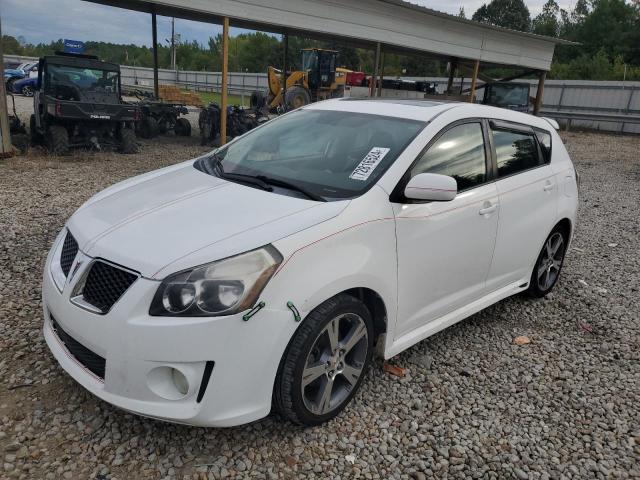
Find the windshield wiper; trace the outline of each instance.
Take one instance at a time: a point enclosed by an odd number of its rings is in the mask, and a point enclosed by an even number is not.
[[[255,176],[225,172],[222,165],[222,158],[215,154],[211,157],[214,162],[213,167],[215,175],[223,179],[240,182],[241,183],[250,184],[258,187],[266,191],[272,192],[273,188],[264,181]]]
[[[224,179],[233,180],[240,182],[249,183],[270,192],[274,190],[270,185],[278,186],[301,193],[308,198],[317,201],[324,202],[328,201],[323,197],[297,185],[284,180],[276,179],[263,175],[256,175],[240,174],[225,172],[222,165],[222,158],[215,153],[210,157],[213,162],[213,168],[214,174]]]
[[[290,190],[296,191],[303,194],[308,198],[317,201],[324,202],[328,201],[325,198],[300,186],[290,182],[283,180],[271,178],[264,175],[257,175],[255,178],[259,179],[267,184],[283,187]]]

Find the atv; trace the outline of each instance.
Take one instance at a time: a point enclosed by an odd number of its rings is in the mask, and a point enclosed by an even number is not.
[[[113,147],[126,154],[136,153],[138,149],[134,128],[136,122],[139,118],[139,111],[137,107],[123,102],[121,95],[121,81],[119,65],[98,60],[97,56],[56,52],[55,55],[42,57],[39,62],[38,77],[39,88],[34,95],[34,114],[30,115],[30,125],[32,144],[43,144],[53,154],[66,154],[71,147],[89,147],[100,150],[104,147]]]
[[[134,95],[139,99],[138,106],[140,110],[141,116],[140,120],[136,123],[136,131],[139,137],[147,139],[172,131],[179,136],[191,136],[191,125],[188,119],[179,116],[188,114],[188,109],[184,104],[168,103],[157,99],[151,94],[137,90]]]
[[[260,115],[253,110],[245,109],[236,105],[227,108],[227,140],[243,134],[268,120],[268,118]],[[219,146],[220,120],[221,109],[217,104],[212,102],[206,107],[201,110],[199,116],[199,124],[201,140],[201,145],[210,145]]]

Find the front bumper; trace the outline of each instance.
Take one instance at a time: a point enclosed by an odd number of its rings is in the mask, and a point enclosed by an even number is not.
[[[101,315],[86,310],[70,301],[73,279],[60,292],[50,272],[51,253],[46,263],[43,281],[44,337],[52,353],[66,372],[85,388],[98,397],[120,408],[142,415],[173,422],[202,426],[234,426],[262,418],[270,412],[274,381],[279,363],[290,337],[291,312],[266,307],[246,323],[241,314],[222,317],[178,318],[148,316],[148,309],[159,282],[139,277],[107,314]],[[56,333],[52,325],[52,318],[67,335],[105,361],[104,379],[91,372]],[[188,380],[187,395],[177,394],[170,378],[157,372],[167,372],[169,367],[179,370]],[[201,400],[197,400],[202,386],[207,362],[215,362]],[[82,277],[82,265],[72,279]]]

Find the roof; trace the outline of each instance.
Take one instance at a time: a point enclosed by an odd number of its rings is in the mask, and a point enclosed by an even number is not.
[[[303,109],[322,110],[328,110],[359,113],[409,119],[430,122],[443,113],[451,110],[455,110],[457,118],[477,118],[475,117],[504,120],[529,125],[540,128],[549,129],[549,122],[543,118],[526,113],[497,107],[473,103],[452,101],[439,102],[428,100],[413,99],[369,98],[356,99],[344,98],[323,101],[307,105]]]
[[[92,2],[192,20],[215,23],[221,23],[223,17],[229,17],[231,26],[336,41],[371,49],[379,41],[386,51],[413,53],[448,58],[452,57],[470,61],[479,60],[486,65],[507,65],[529,69],[550,70],[555,44],[570,43],[559,39],[520,32],[477,22],[446,14],[400,0],[223,0],[209,1],[177,0],[87,0]]]

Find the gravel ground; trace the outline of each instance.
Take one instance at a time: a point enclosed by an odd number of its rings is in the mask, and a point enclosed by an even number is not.
[[[385,373],[377,360],[351,406],[337,419],[321,427],[302,429],[273,416],[246,426],[228,429],[203,429],[168,424],[127,414],[89,395],[60,369],[48,352],[41,333],[40,279],[46,251],[67,217],[91,194],[121,179],[194,156],[202,151],[196,139],[168,138],[145,144],[140,154],[129,156],[80,152],[65,158],[50,157],[37,150],[0,164],[0,424],[0,477],[28,479],[98,479],[325,478],[489,478],[512,479],[581,478],[640,478],[640,274],[640,231],[638,211],[640,199],[640,138],[570,132],[564,136],[582,179],[580,224],[561,279],[555,291],[545,299],[533,300],[520,296],[508,299],[421,343],[391,360],[408,371],[404,379]],[[518,347],[512,341],[523,334],[532,342]]]

